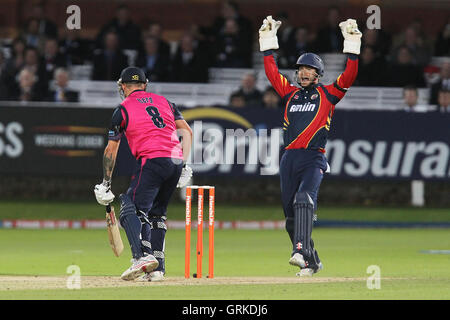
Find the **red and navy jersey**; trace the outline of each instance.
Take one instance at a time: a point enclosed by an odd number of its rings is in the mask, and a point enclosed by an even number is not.
[[[280,74],[271,50],[264,51],[264,62],[265,72],[267,77],[278,94],[281,96],[284,107],[284,112],[283,125],[285,149],[310,149],[325,152],[325,147],[335,106],[344,96],[348,89],[353,83],[357,75],[358,67],[358,56],[353,54],[348,55],[345,71],[341,74],[333,84],[328,85],[324,85],[320,83],[304,88],[294,86],[290,84],[286,77]]]

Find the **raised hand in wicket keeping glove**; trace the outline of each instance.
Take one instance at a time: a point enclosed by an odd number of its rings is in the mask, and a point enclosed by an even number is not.
[[[106,206],[111,203],[114,199],[115,197],[111,190],[111,183],[109,182],[104,181],[100,184],[97,184],[94,189],[95,196],[98,203],[102,205]]]
[[[182,188],[186,186],[189,182],[191,178],[193,173],[192,168],[186,165],[185,165],[182,170],[177,186],[178,188]]]
[[[343,53],[350,53],[360,55],[361,40],[362,34],[359,30],[355,19],[348,19],[345,21],[340,23],[339,26],[343,35],[344,39],[344,44]]]
[[[277,49],[279,48],[277,36],[276,34],[278,29],[281,25],[281,21],[272,20],[272,16],[267,16],[259,30],[259,36],[260,52],[273,49]]]

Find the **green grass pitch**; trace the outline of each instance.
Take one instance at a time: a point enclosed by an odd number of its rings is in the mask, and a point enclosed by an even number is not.
[[[448,229],[362,229],[316,228],[312,234],[325,268],[313,277],[304,281],[294,275],[298,270],[288,264],[290,249],[288,237],[284,230],[215,230],[215,279],[184,279],[184,232],[180,230],[168,230],[166,241],[167,282],[163,283],[122,283],[117,277],[130,265],[131,255],[123,229],[122,234],[126,247],[121,257],[116,258],[109,247],[106,230],[22,230],[0,229],[0,299],[162,299],[166,300],[191,299],[266,299],[270,300],[331,299],[450,299],[450,254],[424,254],[422,250],[450,250],[450,239]],[[24,204],[15,218],[42,218],[47,217],[76,218],[53,210],[57,205],[33,203],[28,207]],[[71,276],[66,272],[69,265],[78,265],[81,273],[81,290],[71,290],[65,287],[65,281]],[[367,284],[367,268],[372,265],[378,266],[380,271],[380,289],[368,289]],[[83,218],[103,218],[100,206],[79,204],[91,209],[82,212]],[[216,212],[225,221],[228,208],[233,219],[239,211],[248,212],[245,207],[218,207]],[[254,213],[258,212],[266,218],[272,217],[272,212],[280,209],[269,207],[253,207]],[[448,213],[431,211],[432,221],[448,221]],[[196,231],[192,231],[191,273],[195,272],[195,255],[194,251]],[[207,275],[207,229],[204,234],[205,243],[203,262],[203,274]],[[334,218],[345,215],[338,209],[326,208],[330,212],[323,214]],[[0,207],[0,219],[13,218],[3,210],[8,204],[2,203]],[[383,211],[386,216],[394,214],[387,209],[377,211],[377,218]],[[53,288],[50,284],[53,278],[59,281]],[[243,220],[257,219],[244,215]],[[359,217],[364,216],[364,210],[360,208]],[[32,207],[34,213],[27,213]],[[356,209],[349,214],[356,215]],[[412,215],[420,216],[412,210]]]

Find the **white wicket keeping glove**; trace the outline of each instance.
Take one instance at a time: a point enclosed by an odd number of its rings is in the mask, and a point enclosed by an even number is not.
[[[278,29],[281,25],[281,21],[272,20],[272,16],[267,16],[259,30],[259,36],[260,52],[273,49],[277,49],[279,48],[277,36],[276,34]]]
[[[344,44],[343,53],[351,53],[359,55],[360,54],[361,40],[362,34],[359,30],[355,19],[348,19],[345,21],[340,23],[339,26],[343,35],[344,39]]]
[[[182,188],[186,186],[189,182],[191,178],[193,173],[192,168],[186,165],[185,165],[182,170],[181,175],[178,182],[177,186],[178,188]]]
[[[114,199],[115,197],[111,190],[111,186],[110,182],[105,182],[104,180],[104,182],[95,186],[94,191],[96,198],[97,202],[102,205],[106,206],[111,203]]]

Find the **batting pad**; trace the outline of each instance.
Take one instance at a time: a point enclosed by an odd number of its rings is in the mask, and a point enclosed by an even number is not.
[[[125,230],[129,243],[131,247],[132,254],[134,259],[140,259],[143,255],[141,244],[141,231],[142,225],[140,220],[136,213],[136,208],[130,197],[122,193],[119,197],[121,202],[120,215],[120,222],[122,226]]]
[[[311,238],[313,222],[314,208],[314,203],[312,199],[307,192],[298,192],[295,197],[294,202],[294,251],[299,252],[302,254],[305,254],[309,257],[311,254]]]

